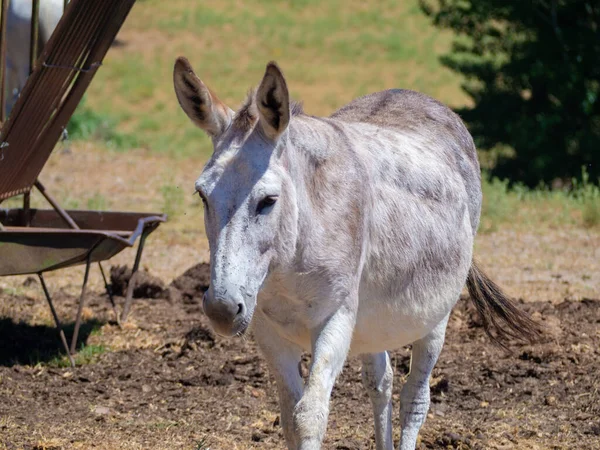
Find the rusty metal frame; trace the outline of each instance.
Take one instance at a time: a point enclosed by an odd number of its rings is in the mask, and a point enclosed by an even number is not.
[[[37,179],[34,185],[38,190],[46,199],[71,229],[77,230],[81,229],[71,217],[46,190],[40,181]],[[123,320],[118,313],[112,292],[107,280],[104,270],[99,260],[98,264],[104,283],[105,289],[109,298],[117,323],[121,326],[121,320],[125,321],[127,314],[123,314]],[[80,309],[84,299],[84,294],[89,270],[90,260],[86,264],[86,270],[84,278],[84,284],[82,290],[82,294],[80,298]],[[79,309],[76,322],[73,341],[71,345],[71,352],[74,352],[74,344],[76,340],[80,318],[80,311]],[[130,297],[126,297],[125,310],[129,311],[131,301]],[[136,254],[136,262],[139,266],[138,258],[141,258],[141,250],[138,250],[138,254]],[[25,221],[25,226],[29,226],[29,217]],[[134,265],[134,270],[132,273],[136,271],[136,265]],[[143,248],[143,244],[140,243],[140,248]],[[145,238],[143,233],[142,237]]]
[[[86,262],[84,278],[77,311],[75,324],[70,347],[70,353],[74,354],[76,350],[77,339],[78,337],[81,320],[82,313],[85,297],[89,275],[91,260],[89,256]]]
[[[68,5],[64,14],[37,61],[33,70],[0,133],[0,142],[4,149],[0,166],[0,200],[30,191],[41,170],[88,86],[131,8],[136,0],[72,0]]]
[[[39,249],[87,235],[92,243],[85,245],[85,272],[73,334],[71,338],[70,349],[65,343],[64,332],[53,305],[48,289],[43,280],[43,272],[78,264],[81,258],[71,258],[56,266],[45,267],[39,266],[45,257],[43,253],[37,255],[33,265],[40,270],[18,270],[13,273],[36,273],[41,280],[44,294],[51,309],[60,337],[72,363],[71,354],[75,354],[82,315],[82,309],[86,299],[87,285],[91,263],[97,260],[112,309],[115,315],[115,319],[119,325],[126,321],[133,299],[133,292],[137,282],[137,276],[146,239],[160,224],[166,220],[166,216],[140,213],[113,213],[86,211],[65,211],[53,200],[53,210],[44,210],[30,209],[26,218],[23,210],[0,210],[0,242],[6,246],[12,244],[29,246],[23,239],[31,237],[30,242]],[[101,262],[127,247],[131,247],[139,237],[139,241],[131,277],[129,281],[122,313],[119,314]],[[0,259],[0,275],[7,274],[6,265],[11,260],[9,248],[9,258]],[[109,246],[108,250],[102,248],[108,238],[115,243]],[[98,219],[105,223],[106,229],[99,229]],[[19,239],[10,239],[13,235],[24,235]],[[134,230],[130,232],[133,222],[138,223]],[[84,225],[83,229],[77,225],[77,219]],[[54,240],[52,234],[62,237]],[[41,183],[37,182],[36,186],[43,188]],[[44,189],[45,195],[52,198]],[[17,226],[26,223],[30,226]]]
[[[0,13],[0,127],[5,121],[5,97],[6,63],[6,55],[7,43],[6,45],[7,25],[8,0],[1,0]]]
[[[40,0],[32,0],[31,30],[30,39],[30,73],[32,73],[34,69],[35,63],[37,59],[38,54],[39,34],[39,14]]]
[[[40,54],[38,46],[39,26],[39,0],[32,0],[32,16],[30,54],[31,73],[6,122],[5,119],[6,41],[8,0],[0,0],[0,189],[0,201],[23,193],[23,208],[19,210],[0,210],[0,240],[6,255],[23,250],[27,251],[23,261],[9,263],[10,258],[0,258],[0,275],[23,273],[36,273],[39,278],[62,342],[71,364],[75,364],[72,355],[76,350],[91,263],[98,262],[107,293],[118,323],[126,320],[130,310],[139,267],[146,238],[167,217],[162,214],[153,214],[77,211],[65,211],[37,178],[96,72],[135,0],[64,0],[64,12],[54,32]],[[69,346],[43,276],[43,272],[85,263],[85,272],[73,334]],[[139,242],[122,312],[119,316],[101,261],[111,257],[125,248],[133,246],[138,237]],[[55,210],[33,210],[30,205],[30,192],[34,186]],[[46,251],[67,250],[66,256],[51,264],[42,260],[41,248]],[[77,240],[80,245],[70,244]]]

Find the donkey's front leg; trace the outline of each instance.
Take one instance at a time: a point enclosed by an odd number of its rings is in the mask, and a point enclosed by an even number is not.
[[[304,385],[300,372],[300,363],[302,352],[301,348],[289,341],[277,335],[268,322],[257,316],[254,331],[254,335],[276,381],[280,408],[281,422],[288,449],[296,450],[299,445],[293,423],[293,412],[303,393]]]
[[[409,376],[400,394],[401,407],[400,416],[402,429],[399,450],[415,450],[418,433],[427,415],[430,403],[430,394],[429,379],[443,346],[446,328],[449,316],[446,316],[427,336],[413,343]]]
[[[294,412],[294,424],[300,445],[299,450],[316,450],[321,448],[321,443],[324,437],[327,425],[330,395],[336,379],[343,367],[351,342],[355,322],[356,310],[346,305],[342,305],[318,330],[313,333],[312,360],[308,379],[304,393]]]

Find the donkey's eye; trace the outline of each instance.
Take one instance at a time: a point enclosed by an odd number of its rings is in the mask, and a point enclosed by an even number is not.
[[[197,191],[197,192],[203,203],[206,208],[208,208],[208,204],[205,196],[201,191]]]
[[[269,212],[271,208],[276,202],[278,198],[278,196],[268,196],[264,198],[258,203],[257,210],[257,214],[263,214]]]

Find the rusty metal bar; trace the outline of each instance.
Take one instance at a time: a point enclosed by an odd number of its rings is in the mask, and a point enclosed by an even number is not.
[[[102,26],[98,28],[98,33],[92,40],[96,45],[86,56],[83,66],[85,68],[90,67],[100,61],[110,46],[127,14],[134,2],[130,0],[128,1],[113,1],[111,9],[103,11],[106,15],[102,17]],[[66,95],[61,109],[51,121],[49,126],[54,128],[54,123],[66,122],[73,113],[78,105],[79,101],[95,74],[95,70],[90,73],[80,73],[75,80],[71,89]],[[111,39],[101,38],[102,35],[111,36]]]
[[[73,43],[74,38],[86,25],[84,22],[83,12],[79,10],[79,14],[76,13],[73,19],[73,25],[68,27],[63,31],[59,21],[57,29],[61,28],[61,32],[57,33],[57,36],[64,36],[59,45],[53,46],[52,43],[56,39],[53,32],[42,53],[42,58],[45,62],[49,59],[61,59],[58,55],[62,55],[62,59],[72,60],[73,53],[81,51],[80,47]],[[38,84],[32,83],[32,97],[38,100],[39,107],[35,111],[44,111],[45,105],[49,102],[57,102],[56,97],[58,93],[70,80],[63,82],[57,82],[65,78],[55,72],[51,72],[50,80],[49,84],[51,88],[38,86]],[[90,10],[89,14],[95,14],[96,10]],[[36,75],[41,75],[41,71],[36,71]],[[60,21],[62,22],[64,18],[64,14]]]
[[[39,0],[32,0],[31,32],[30,43],[30,75],[33,71],[38,54],[39,26]]]
[[[124,307],[122,313],[120,320],[122,323],[126,322],[128,314],[129,314],[132,302],[134,289],[137,282],[137,274],[143,251],[146,238],[149,233],[145,230],[141,235],[135,260],[130,279],[128,283]]]
[[[80,296],[76,320],[72,337],[70,351],[71,355],[75,353],[76,349],[77,340],[81,323],[81,319],[83,307],[85,299],[91,261],[90,260],[93,250],[89,254],[86,264],[84,279]]]
[[[30,192],[26,192],[24,195],[23,200],[23,222],[26,228],[30,226]]]
[[[62,35],[64,36],[61,46],[57,46],[54,52],[42,55],[43,62],[42,67],[46,69],[51,69],[57,67],[69,67],[72,69],[79,67],[83,62],[85,55],[86,49],[92,37],[93,26],[86,22],[86,11],[81,9],[76,9],[75,16],[69,23],[72,23]],[[53,103],[57,108],[63,100],[64,94],[78,74],[72,71],[65,78],[65,73],[52,69],[51,74],[48,78],[51,80],[52,91],[48,97]],[[96,8],[90,7],[87,13],[91,16],[99,16],[98,3],[96,3]],[[45,126],[48,122],[43,123]]]
[[[100,261],[98,263],[105,287],[110,302],[118,325],[121,326],[120,316],[117,309],[112,292],[112,288],[108,282],[104,269]]]
[[[5,121],[5,106],[6,100],[5,96],[6,64],[6,51],[7,43],[6,45],[7,27],[8,0],[1,0],[0,21],[0,128]]]
[[[66,338],[59,319],[53,305],[51,297],[48,290],[44,279],[42,273],[38,273],[39,278],[47,301],[54,319],[56,326],[59,332],[60,338],[65,349],[71,365],[73,367],[75,367],[75,363],[69,349]]]
[[[73,220],[69,215],[56,201],[46,190],[38,179],[34,184],[35,186],[46,199],[52,206],[64,221],[68,224],[70,228],[78,230],[79,227]]]

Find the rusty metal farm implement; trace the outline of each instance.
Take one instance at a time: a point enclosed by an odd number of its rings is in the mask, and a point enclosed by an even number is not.
[[[38,53],[39,0],[32,0],[31,42],[30,46],[31,72],[7,120],[4,116],[6,65],[6,40],[8,0],[1,0],[0,34],[0,201],[22,195],[22,208],[6,209],[0,208],[0,276],[34,274],[38,276],[65,349],[72,365],[86,293],[86,289],[91,263],[98,263],[113,307],[115,306],[101,263],[139,241],[132,272],[120,321],[125,320],[130,309],[135,281],[146,237],[167,219],[164,214],[120,212],[65,210],[38,179],[40,173],[127,16],[136,0],[73,0],[65,4],[64,13],[49,40]],[[77,265],[85,265],[85,272],[73,334],[69,346],[43,276],[44,272],[71,267]],[[37,189],[53,209],[35,209],[30,207],[30,194],[33,188]]]

